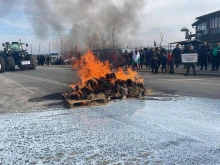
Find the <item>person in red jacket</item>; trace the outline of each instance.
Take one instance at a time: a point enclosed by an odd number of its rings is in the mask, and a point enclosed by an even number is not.
[[[172,54],[170,53],[168,53],[167,60],[167,67],[169,71],[171,61],[172,59]]]

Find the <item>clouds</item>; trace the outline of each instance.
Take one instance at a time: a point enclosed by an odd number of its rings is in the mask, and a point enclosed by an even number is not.
[[[183,0],[179,1],[175,0],[143,0],[145,5],[138,0],[134,1],[128,0],[123,0],[126,2],[132,2],[125,4],[122,1],[112,0],[112,3],[105,3],[101,0],[66,0],[62,2],[59,0],[10,0],[5,1],[0,0],[1,5],[0,8],[0,42],[7,41],[13,38],[17,40],[22,37],[29,43],[42,43],[42,52],[47,52],[47,44],[51,39],[54,43],[58,43],[59,48],[60,38],[67,34],[69,34],[73,27],[73,24],[80,25],[84,28],[90,29],[90,26],[97,27],[104,27],[115,28],[116,32],[123,44],[122,46],[137,46],[142,45],[144,46],[153,45],[153,40],[160,41],[159,31],[165,31],[164,40],[170,42],[184,39],[184,33],[180,32],[181,27],[187,27],[194,33],[194,29],[190,26],[195,21],[195,17],[219,10],[220,2],[219,0],[192,0]],[[135,12],[136,8],[140,10],[144,6],[143,12]],[[124,27],[127,27],[132,29],[126,31]],[[93,21],[98,18],[101,21]],[[123,37],[123,33],[129,36]],[[135,15],[135,19],[130,18]],[[109,18],[109,22],[105,20]],[[89,33],[94,32],[88,30]],[[102,8],[105,10],[98,10]],[[46,46],[44,47],[44,41]]]
[[[174,0],[161,0],[153,1],[155,0],[150,0],[149,5],[142,16],[142,22],[140,30],[140,42],[144,42],[146,46],[147,44],[153,44],[153,40],[160,40],[159,35],[159,31],[167,31],[163,39],[169,42],[180,40],[184,40],[184,33],[180,32],[181,27],[186,27],[190,29],[194,34],[195,30],[190,26],[195,22],[195,18],[202,15],[219,10],[220,0],[212,0],[208,1],[204,0],[184,0],[180,1]]]

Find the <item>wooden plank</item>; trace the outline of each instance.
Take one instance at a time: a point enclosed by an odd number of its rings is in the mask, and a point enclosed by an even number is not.
[[[147,96],[152,94],[152,90],[145,90],[144,95]]]
[[[104,94],[95,94],[94,93],[93,98],[92,100],[71,100],[65,97],[65,94],[63,97],[65,103],[68,108],[72,109],[77,105],[75,104],[85,103],[85,106],[91,103],[91,102],[95,102],[102,101],[104,103],[108,102],[107,101],[107,100]]]
[[[113,93],[112,95],[108,95],[106,96],[108,101],[119,99],[126,99],[126,96],[120,95],[121,94],[116,94],[114,95]]]

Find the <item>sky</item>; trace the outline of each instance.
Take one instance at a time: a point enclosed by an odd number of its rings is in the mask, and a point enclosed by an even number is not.
[[[196,21],[195,18],[199,16],[213,12],[219,10],[220,2],[219,0],[180,0],[145,0],[145,4],[144,9],[138,16],[139,16],[140,25],[137,29],[135,33],[136,37],[133,45],[152,46],[154,41],[159,42],[160,40],[160,35],[158,31],[165,32],[163,45],[167,45],[167,43],[182,40],[184,40],[184,33],[180,31],[181,28],[186,27],[195,34],[195,29],[193,29],[191,25]],[[35,23],[33,18],[31,20],[30,17],[36,17],[31,10],[34,6],[28,6],[27,1],[23,0],[10,0],[6,1],[0,0],[1,5],[0,8],[0,42],[2,43],[8,41],[17,41],[20,39],[25,43],[29,44],[27,50],[31,53],[30,45],[32,44],[32,54],[39,54],[39,43],[40,45],[40,53],[49,53],[49,42],[51,42],[51,52],[60,52],[61,44],[61,39],[66,38],[63,36],[69,35],[71,28],[71,22],[69,23],[65,19],[61,23],[65,25],[66,28],[61,32],[53,32],[47,31],[42,36],[36,35],[36,31],[34,30],[39,22]],[[37,15],[38,18],[44,18],[46,14],[42,12],[42,15]],[[27,5],[29,10],[27,12]],[[30,15],[29,12],[32,12]]]

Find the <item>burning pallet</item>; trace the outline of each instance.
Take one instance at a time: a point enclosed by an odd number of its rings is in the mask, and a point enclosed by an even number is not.
[[[62,95],[65,105],[69,108],[72,109],[77,106],[84,106],[89,105],[93,102],[106,103],[107,103],[107,101],[106,97],[103,93],[97,94],[93,94],[92,99],[90,100],[86,99],[88,100],[73,100],[69,99],[66,97],[65,93],[60,94]]]
[[[121,67],[113,73],[110,68],[110,65],[108,61],[102,62],[93,55],[92,51],[89,51],[74,63],[74,68],[78,70],[78,75],[81,80],[80,84],[71,85],[72,89],[69,92],[63,93],[64,100],[71,109],[77,104],[81,104],[86,105],[91,102],[98,101],[106,102],[114,99],[123,99],[128,97],[141,98],[146,93],[145,88],[143,82],[143,78],[140,77],[137,72],[132,71],[134,70],[128,69],[125,73]]]
[[[95,79],[90,79],[90,80],[86,82],[84,86],[77,85],[70,91],[62,94],[63,97],[65,102],[68,106],[70,108],[74,108],[75,105],[87,105],[92,102],[95,102],[100,101],[105,103],[112,100],[116,99],[135,98],[139,98],[145,95],[146,92],[143,83],[137,83],[129,79],[125,81],[123,80],[118,80],[114,74],[115,73],[111,73],[111,74],[105,76],[105,78]]]
[[[125,99],[128,97],[125,95],[117,94],[114,94],[110,95],[106,95],[107,100],[109,101],[117,99],[123,100],[121,99]]]

